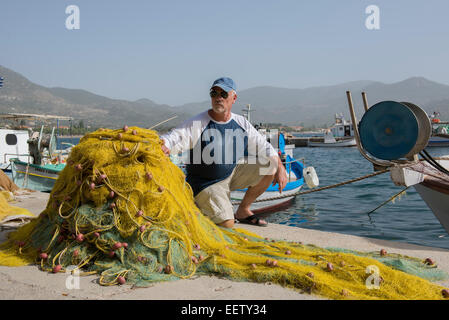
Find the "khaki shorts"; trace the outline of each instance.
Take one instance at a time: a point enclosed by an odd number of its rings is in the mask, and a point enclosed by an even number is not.
[[[224,221],[234,219],[234,211],[230,199],[230,192],[234,190],[246,188],[257,185],[267,172],[268,165],[263,165],[259,163],[247,163],[243,161],[239,161],[230,176],[225,179],[214,184],[204,189],[198,194],[195,197],[195,202],[198,207],[205,215],[209,216],[212,221],[217,224],[224,222]]]

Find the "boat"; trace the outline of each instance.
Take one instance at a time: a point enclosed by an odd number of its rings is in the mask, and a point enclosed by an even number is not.
[[[338,139],[343,138],[353,138],[354,136],[354,128],[351,122],[346,120],[343,115],[342,113],[338,114],[335,114],[334,119],[335,117],[335,121],[334,123],[330,128],[330,130],[333,136]]]
[[[251,205],[250,210],[255,213],[264,213],[277,211],[288,206],[292,201],[303,186],[305,181],[304,174],[304,158],[302,162],[293,158],[293,153],[294,145],[285,145],[285,139],[283,133],[275,132],[275,136],[271,135],[269,140],[274,141],[275,138],[279,139],[278,146],[278,150],[287,173],[288,181],[281,194],[279,191],[279,185],[270,185],[264,193],[257,198],[255,202]],[[235,212],[246,193],[247,189],[238,189],[240,190],[231,191],[231,199]]]
[[[0,137],[6,137],[0,140],[0,155],[2,159],[1,167],[4,171],[11,170],[10,176],[15,184],[20,187],[39,191],[50,192],[58,176],[59,172],[63,169],[65,165],[64,161],[71,149],[57,150],[57,137],[55,133],[57,128],[53,127],[50,134],[45,134],[44,131],[45,124],[41,126],[40,131],[33,132],[30,127],[26,130],[22,129],[17,125],[18,121],[40,120],[45,122],[53,120],[57,120],[59,126],[59,120],[67,120],[72,121],[74,118],[61,116],[29,114],[8,113],[4,114],[0,114],[0,119],[16,123],[15,127],[20,129],[0,128]]]
[[[288,177],[288,181],[281,194],[278,189],[278,184],[269,186],[265,192],[257,198],[255,202],[251,205],[250,210],[256,213],[265,213],[277,211],[290,205],[296,195],[301,189],[305,182],[311,188],[318,186],[319,181],[314,170],[311,166],[304,169],[304,159],[297,160],[293,158],[293,153],[294,145],[286,145],[284,135],[276,130],[268,131],[264,128],[257,129],[272,145],[277,146],[276,150],[280,156],[286,170]],[[247,190],[247,188],[231,191],[230,197],[235,213]],[[171,161],[179,167],[185,172],[185,166],[182,162],[184,156],[171,154],[170,157]]]
[[[395,185],[408,187],[413,186],[423,200],[432,211],[443,227],[449,234],[449,174],[443,171],[449,171],[449,154],[438,159],[434,159],[443,169],[439,168],[431,164],[433,162],[422,161],[412,164],[393,166],[390,170],[391,179]]]
[[[269,142],[270,142],[278,153],[286,170],[288,177],[288,183],[280,194],[278,184],[269,186],[266,191],[255,200],[249,209],[256,214],[263,213],[274,212],[289,206],[304,184],[307,178],[307,185],[311,188],[318,186],[319,182],[314,169],[311,167],[304,169],[304,159],[294,159],[293,154],[294,144],[286,144],[285,134],[275,130],[268,130],[260,124],[255,126],[259,133]],[[235,212],[244,197],[247,189],[231,190],[230,197]],[[253,110],[249,103],[243,111],[243,116],[249,121],[251,120],[250,115]]]
[[[0,128],[0,169],[6,172],[11,172],[11,168],[10,159],[15,158],[27,162],[29,159],[28,145],[27,141],[28,141],[30,135],[29,131],[25,130],[21,130],[5,128]]]
[[[328,129],[324,135],[324,141],[322,142],[311,141],[310,138],[308,142],[308,147],[351,147],[356,146],[356,142],[354,137],[351,137],[343,138],[337,141],[334,136],[331,130]]]
[[[431,136],[428,142],[427,147],[449,147],[449,122],[445,122],[441,121],[438,117],[439,113],[433,111],[433,114],[428,116],[431,121],[432,127],[432,131]]]
[[[449,235],[449,155],[434,159],[425,149],[432,134],[432,126],[428,116],[421,108],[414,104],[409,102],[382,101],[368,108],[365,98],[365,113],[360,122],[359,129],[356,128],[355,137],[359,151],[367,160],[373,163],[375,171],[385,170],[390,172],[390,178],[395,185],[414,188],[433,213]],[[355,124],[355,114],[351,94],[347,90],[347,97],[352,119]],[[393,130],[398,126],[402,130]]]

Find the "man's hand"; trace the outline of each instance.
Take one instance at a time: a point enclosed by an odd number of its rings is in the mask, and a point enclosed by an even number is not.
[[[286,171],[284,166],[282,163],[281,159],[278,157],[278,168],[275,174],[273,181],[273,186],[277,184],[279,184],[279,192],[282,193],[282,191],[285,187],[287,183],[288,178],[287,177]]]
[[[165,145],[165,141],[162,139],[160,140],[164,143],[161,146],[162,150],[166,156],[169,156],[170,155],[170,151]]]

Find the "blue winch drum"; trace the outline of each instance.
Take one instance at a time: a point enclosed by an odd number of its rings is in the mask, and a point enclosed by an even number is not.
[[[419,107],[409,102],[383,101],[372,106],[363,116],[359,124],[359,128],[360,140],[363,148],[373,156],[379,159],[386,160],[394,160],[411,157],[419,152],[426,147],[431,134],[431,126],[430,121],[426,113]]]

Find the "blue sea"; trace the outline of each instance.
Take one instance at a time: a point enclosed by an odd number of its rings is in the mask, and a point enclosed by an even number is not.
[[[395,186],[390,179],[388,172],[380,175],[339,187],[296,197],[291,206],[283,210],[265,215],[268,222],[324,231],[335,232],[359,236],[396,241],[449,249],[449,236],[413,187],[409,188],[403,196],[394,203],[390,202],[370,214],[369,212],[403,189],[403,187]],[[320,181],[320,187],[334,184],[369,174],[373,172],[372,164],[360,155],[358,148],[294,148],[294,155],[296,159],[305,158],[305,166],[314,166]],[[433,156],[449,155],[449,148],[427,148],[426,150]],[[67,142],[75,144],[79,143],[79,138],[60,138],[58,143]],[[306,184],[302,191],[308,190]]]

